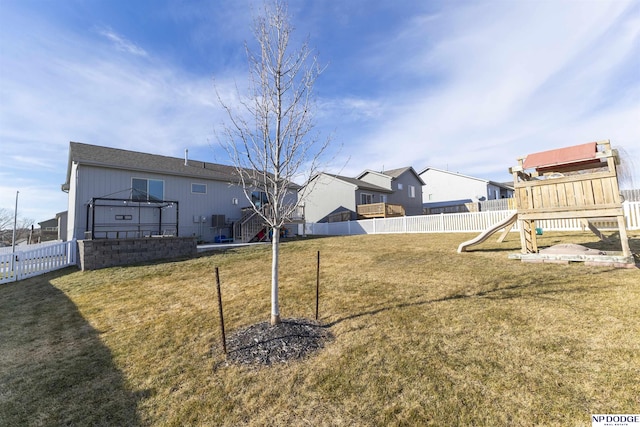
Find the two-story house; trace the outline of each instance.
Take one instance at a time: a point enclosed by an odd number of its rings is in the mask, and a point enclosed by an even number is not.
[[[353,178],[325,173],[320,173],[313,178],[308,185],[300,190],[299,197],[304,200],[305,210],[305,218],[307,222],[327,222],[353,220],[360,218],[369,218],[408,215],[418,215],[422,213],[422,199],[420,189],[424,183],[411,167],[382,172],[367,170]]]
[[[421,187],[423,203],[425,208],[440,208],[450,206],[462,205],[466,203],[509,198],[513,197],[513,186],[485,179],[469,176],[454,172],[429,167],[421,171],[419,175],[425,184]]]

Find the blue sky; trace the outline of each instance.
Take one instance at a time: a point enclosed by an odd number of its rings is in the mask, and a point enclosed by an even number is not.
[[[622,186],[640,188],[640,112],[640,1],[464,1],[290,0],[296,42],[308,36],[326,69],[316,83],[316,124],[336,152],[328,170],[352,176],[366,169],[380,170],[412,165],[418,172],[429,166],[500,181],[511,180],[506,169],[516,164],[516,158],[529,153],[605,139],[623,152],[630,172]],[[221,93],[231,93],[236,82],[241,87],[247,80],[247,64],[243,45],[252,39],[250,27],[253,12],[260,3],[247,0],[188,1],[184,0],[0,0],[0,207],[13,209],[16,191],[20,191],[19,215],[41,221],[67,209],[67,195],[60,190],[66,174],[69,141],[74,141],[180,157],[188,147],[192,159],[229,163],[213,131],[225,118],[215,98],[214,79]]]

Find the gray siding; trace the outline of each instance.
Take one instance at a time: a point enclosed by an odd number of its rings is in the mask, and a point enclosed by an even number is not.
[[[406,215],[423,215],[422,184],[416,176],[412,172],[408,171],[393,180],[393,187],[394,193],[388,196],[388,203],[393,204],[402,205],[405,209]],[[398,190],[398,184],[402,184],[402,190]],[[412,187],[413,189],[412,193],[410,193]]]
[[[396,190],[391,185],[392,178],[377,172],[368,171],[361,175],[359,179],[389,190]]]
[[[70,202],[68,224],[75,224],[75,228],[68,231],[70,238],[83,238],[87,225],[87,203],[94,197],[106,197],[127,199],[131,196],[132,178],[141,178],[161,180],[164,182],[164,200],[179,201],[179,236],[197,236],[206,241],[212,241],[217,233],[230,234],[225,230],[217,230],[212,227],[212,215],[224,215],[228,221],[238,220],[241,216],[241,207],[249,205],[241,187],[231,185],[225,182],[196,178],[164,175],[156,173],[149,173],[81,165],[78,169],[74,165],[70,184],[69,197]],[[131,206],[129,210],[134,217],[134,221],[138,219],[143,222],[157,221],[157,209],[147,210],[139,216]],[[96,221],[113,221],[112,215],[126,213],[124,208],[102,212],[103,217],[96,218]],[[191,193],[191,183],[206,184],[207,194]],[[196,217],[205,217],[204,223],[194,222]],[[72,177],[77,170],[77,178]],[[124,221],[122,226],[126,228]]]
[[[354,194],[356,187],[353,185],[324,174],[320,174],[313,180],[312,184],[304,188],[301,192],[301,197],[304,201],[306,222],[319,222],[323,220],[330,214],[340,209],[356,212],[356,199]]]
[[[500,199],[500,187],[494,185],[488,184],[487,185],[487,200],[491,200]]]

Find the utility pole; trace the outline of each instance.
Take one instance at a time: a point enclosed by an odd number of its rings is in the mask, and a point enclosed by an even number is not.
[[[12,253],[11,270],[14,275],[15,275],[15,256],[16,234],[17,221],[18,205],[18,199],[19,191],[16,191],[16,197],[14,215],[14,222],[12,240]]]

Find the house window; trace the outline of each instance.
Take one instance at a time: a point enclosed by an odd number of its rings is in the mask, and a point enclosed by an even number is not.
[[[207,192],[207,188],[206,184],[192,183],[191,186],[191,192],[197,194],[206,194]]]
[[[411,185],[409,185],[408,188],[408,194],[409,198],[415,198],[415,186]]]
[[[268,204],[268,198],[266,192],[255,191],[251,193],[251,200],[254,205],[258,208],[259,208],[267,204]]]
[[[403,185],[402,183],[398,183],[397,186],[398,190],[403,190]]]
[[[368,204],[372,204],[373,202],[373,195],[364,193],[362,193],[361,196],[361,204],[365,205]]]
[[[159,201],[164,199],[164,181],[160,180],[133,178],[132,181],[132,200],[137,201]]]

